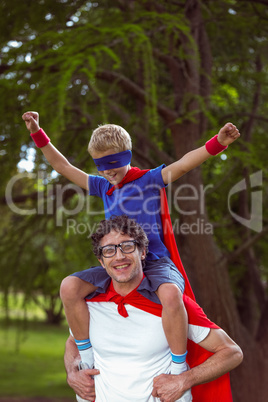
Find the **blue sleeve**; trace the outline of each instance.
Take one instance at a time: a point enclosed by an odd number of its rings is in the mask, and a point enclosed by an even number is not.
[[[166,187],[166,185],[163,181],[162,174],[162,169],[167,166],[164,164],[162,164],[162,165],[154,169],[152,169],[145,174],[145,177],[148,184],[156,184],[161,188]]]
[[[100,176],[94,175],[89,175],[88,182],[89,191],[89,195],[97,196],[101,198],[103,198],[103,194],[105,194],[107,190],[108,191],[110,184],[106,179]]]

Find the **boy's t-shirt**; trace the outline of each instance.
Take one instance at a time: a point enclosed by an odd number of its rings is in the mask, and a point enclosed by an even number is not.
[[[105,193],[113,186],[108,180],[101,176],[89,175],[89,195],[97,196],[103,199],[105,218],[108,219],[112,216],[126,215],[134,219],[140,224],[147,235],[149,240],[149,251],[147,257],[148,260],[155,260],[166,256],[170,256],[169,252],[165,246],[163,240],[163,235],[160,211],[160,189],[165,187],[161,172],[165,166],[164,164],[154,169],[151,169],[141,177],[131,182],[126,184],[121,189],[115,189],[111,196]]]

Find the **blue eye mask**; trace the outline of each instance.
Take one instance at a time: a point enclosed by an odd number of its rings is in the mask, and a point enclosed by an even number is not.
[[[129,150],[122,152],[105,156],[101,158],[93,159],[98,171],[110,170],[114,168],[119,168],[127,165],[131,163],[132,152]]]

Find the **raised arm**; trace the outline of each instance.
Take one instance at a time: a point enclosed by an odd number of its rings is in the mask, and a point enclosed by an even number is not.
[[[178,399],[189,389],[197,385],[212,381],[230,371],[239,365],[243,359],[243,354],[239,346],[221,329],[211,329],[209,334],[199,345],[214,354],[201,364],[177,376],[162,374],[154,379],[154,387],[152,395],[154,396],[158,395],[161,396],[161,401],[166,402],[172,402]]]
[[[66,342],[65,348],[64,361],[66,371],[67,375],[67,383],[74,391],[78,395],[82,398],[91,401],[95,401],[95,388],[94,379],[92,376],[100,374],[99,370],[93,369],[79,370],[78,367],[80,360],[80,356],[76,345],[73,337],[70,335]]]
[[[167,184],[172,182],[176,180],[180,177],[194,168],[200,165],[210,157],[215,154],[221,151],[236,140],[240,135],[238,129],[232,123],[228,123],[220,129],[217,137],[210,140],[215,147],[215,153],[211,153],[211,149],[205,145],[201,147],[187,153],[181,159],[166,167],[162,171],[162,175],[164,183]]]
[[[66,178],[82,188],[88,190],[88,174],[87,174],[69,163],[67,159],[53,146],[51,142],[48,142],[48,144],[40,148],[48,162],[53,168],[55,170]],[[23,114],[22,118],[25,122],[27,128],[31,134],[38,132],[40,130],[39,123],[39,116],[37,112],[27,112]]]

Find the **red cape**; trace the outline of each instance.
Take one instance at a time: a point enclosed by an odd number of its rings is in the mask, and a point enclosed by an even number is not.
[[[165,188],[160,190],[161,210],[161,218],[163,230],[164,243],[170,253],[171,259],[183,276],[185,281],[185,289],[183,297],[188,314],[188,320],[190,324],[199,325],[211,328],[219,328],[206,317],[205,314],[197,314],[197,311],[203,311],[195,302],[195,297],[180,258],[176,243],[169,211]],[[199,385],[192,388],[193,402],[233,402],[231,391],[229,372],[215,380],[208,383]],[[187,350],[188,348],[187,361],[190,367],[199,365],[210,357],[213,353],[209,352],[188,339]],[[107,193],[110,196],[116,188],[120,188],[125,184],[139,178],[148,172],[148,170],[141,170],[136,167],[130,169],[124,178],[121,183],[111,188]],[[142,309],[156,315],[155,312],[156,307],[151,307],[151,311],[148,310],[148,304],[143,301],[148,299],[136,300],[135,307]],[[130,304],[134,304],[127,301]]]

